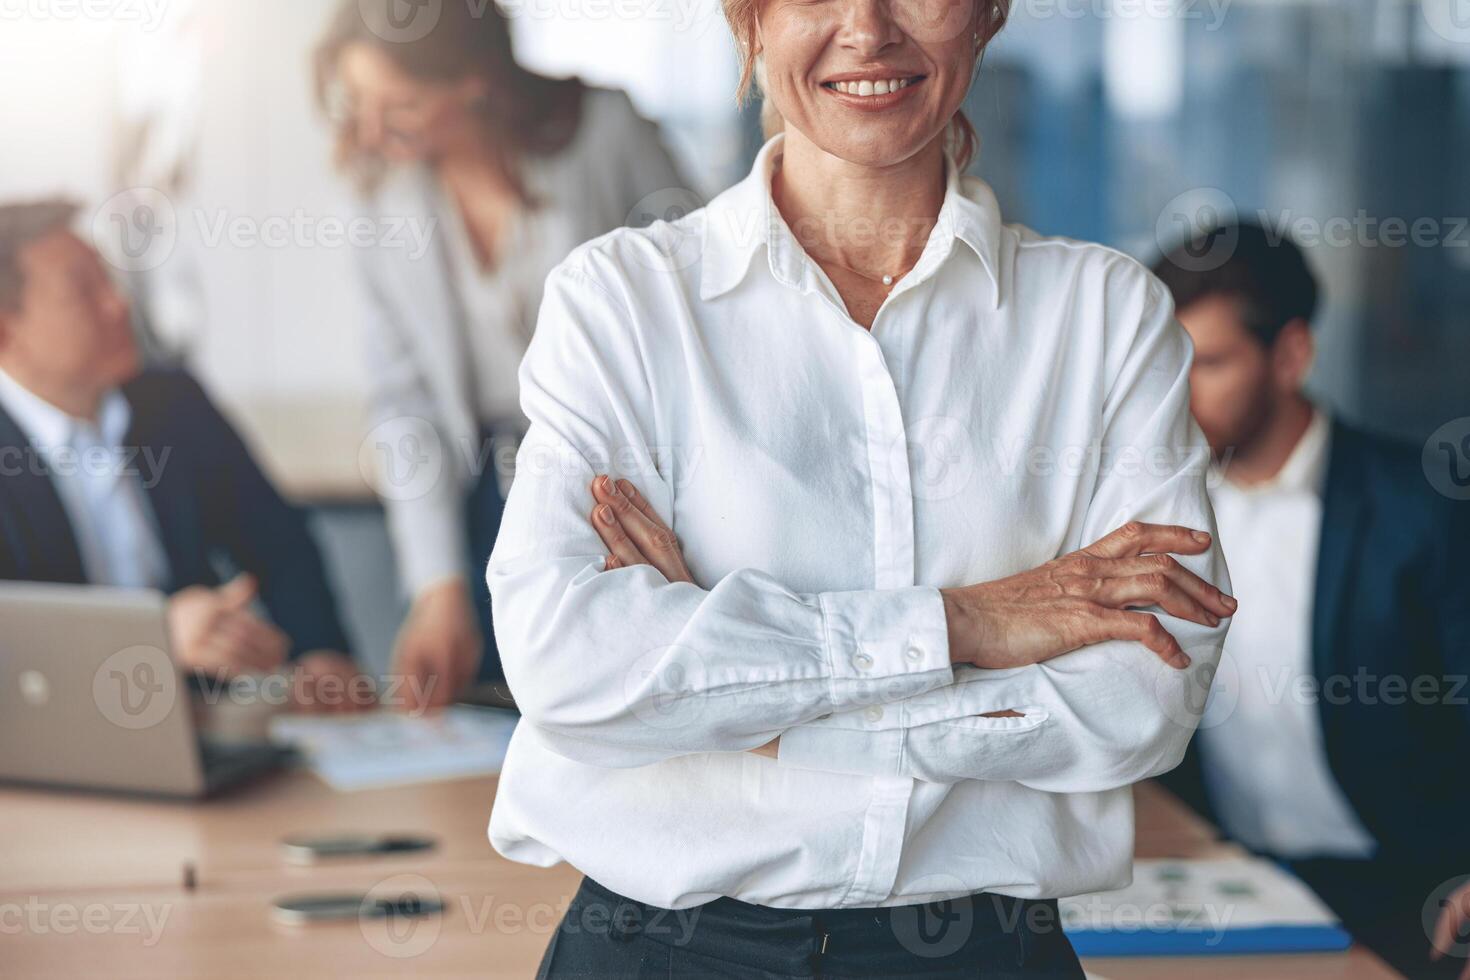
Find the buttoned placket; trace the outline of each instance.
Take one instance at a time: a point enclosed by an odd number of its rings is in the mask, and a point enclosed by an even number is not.
[[[865,428],[865,443],[873,505],[874,589],[887,590],[916,586],[915,530],[910,462],[906,447],[907,435],[898,386],[879,336],[881,324],[892,317],[895,300],[930,276],[949,249],[942,225],[932,237],[914,268],[891,292],[875,316],[871,331],[852,320],[832,282],[798,245],[773,208],[769,223],[772,274],[786,285],[819,297],[825,308],[843,324],[839,335],[853,346]],[[908,810],[915,786],[913,777],[875,776],[872,783],[855,872],[838,906],[872,905],[892,895],[902,853]],[[864,718],[877,726],[888,709],[876,703],[865,709]],[[862,654],[856,655],[855,664],[862,671]]]

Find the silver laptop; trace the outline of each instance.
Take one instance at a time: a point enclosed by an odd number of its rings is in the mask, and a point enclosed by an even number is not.
[[[0,582],[0,781],[199,799],[280,764],[290,754],[265,744],[215,745],[202,741],[196,729],[191,684],[170,659],[164,598],[159,592],[39,584]]]

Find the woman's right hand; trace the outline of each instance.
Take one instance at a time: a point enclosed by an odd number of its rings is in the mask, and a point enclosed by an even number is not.
[[[991,668],[1017,667],[1042,662],[1088,645],[1111,640],[1139,641],[1175,669],[1187,667],[1191,660],[1154,614],[1136,611],[1136,607],[1157,606],[1170,615],[1212,627],[1235,612],[1237,601],[1179,564],[1173,556],[1201,554],[1211,546],[1209,534],[1183,527],[1130,522],[1092,545],[1025,572],[988,583],[941,591],[946,613],[952,662]]]

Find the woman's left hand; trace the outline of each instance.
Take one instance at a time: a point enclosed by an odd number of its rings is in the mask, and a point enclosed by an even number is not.
[[[641,565],[652,565],[670,582],[694,582],[686,565],[676,535],[628,480],[616,480],[604,475],[594,479],[591,489],[597,503],[591,515],[592,523],[610,553],[604,570]]]

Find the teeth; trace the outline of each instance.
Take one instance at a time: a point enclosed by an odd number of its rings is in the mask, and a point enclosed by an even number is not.
[[[896,92],[912,83],[912,79],[888,79],[882,80],[840,81],[828,84],[835,90],[845,94],[860,96],[884,95]]]

